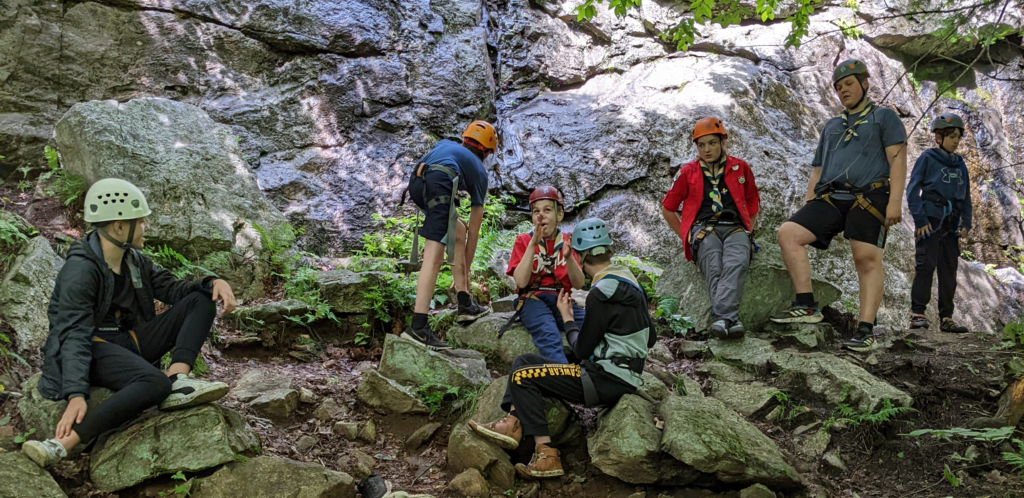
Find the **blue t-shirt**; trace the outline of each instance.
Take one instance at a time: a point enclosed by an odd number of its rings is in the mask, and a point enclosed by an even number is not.
[[[822,169],[820,180],[816,186],[816,192],[832,181],[841,181],[859,188],[863,188],[872,183],[890,176],[890,167],[884,148],[905,142],[907,137],[903,123],[893,110],[883,107],[877,107],[869,115],[866,121],[856,127],[857,136],[853,136],[849,141],[844,141],[845,130],[841,116],[833,118],[826,123],[822,131],[816,152],[811,164]],[[851,115],[848,121],[851,126],[859,119]]]
[[[455,170],[459,177],[459,189],[469,193],[472,206],[484,206],[488,189],[488,176],[480,159],[462,144],[449,140],[441,140],[415,164],[440,165],[449,167]]]

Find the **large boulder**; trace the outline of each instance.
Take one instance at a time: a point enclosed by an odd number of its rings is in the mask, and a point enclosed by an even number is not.
[[[770,316],[788,307],[795,297],[791,279],[782,261],[778,245],[764,244],[754,257],[749,269],[739,312],[740,319],[749,330],[757,330],[768,324]],[[704,278],[694,264],[669,264],[657,283],[658,294],[681,297],[679,313],[689,317],[699,331],[709,327],[711,323],[710,303]],[[812,287],[820,306],[826,306],[838,300],[842,292],[837,287],[814,274],[812,278]]]
[[[363,293],[370,291],[371,287],[381,285],[387,278],[395,278],[395,276],[377,272],[359,273],[344,269],[319,272],[316,276],[316,285],[322,297],[331,307],[334,312],[341,313],[366,313],[366,300]]]
[[[1024,318],[1024,301],[1014,296],[1019,293],[1010,285],[1003,282],[996,276],[989,273],[982,264],[968,262],[959,258],[957,278],[957,289],[954,298],[955,313],[953,318],[973,332],[1001,334],[1006,324]],[[940,324],[937,307],[937,294],[938,280],[936,276],[933,280],[933,287],[926,315],[932,324]]]
[[[44,344],[48,335],[48,323],[47,308],[59,272],[65,262],[55,254],[46,238],[37,235],[28,241],[14,260],[0,284],[0,317],[12,327],[17,348],[22,351],[35,350]]]
[[[457,387],[470,387],[482,385],[490,381],[490,375],[482,354],[471,350],[451,350],[443,352],[435,352],[409,340],[389,333],[385,338],[383,350],[378,370],[380,374],[401,384],[411,386],[421,386],[429,383]]]
[[[752,371],[759,371],[765,367],[775,350],[769,341],[748,336],[738,339],[728,340],[712,339],[708,340],[708,346],[714,356],[719,359],[734,363]]]
[[[299,462],[277,457],[261,456],[225,466],[208,477],[197,480],[190,494],[195,498],[230,498],[242,496],[249,498],[275,498],[285,496],[292,498],[355,498],[357,494],[354,478],[346,473],[329,470],[320,465]]]
[[[18,410],[21,415],[26,427],[37,429],[35,435],[39,439],[54,438],[56,426],[62,417],[67,406],[68,401],[52,401],[45,398],[38,392],[37,385],[42,373],[37,373],[22,383],[22,397],[18,403]],[[97,387],[91,387],[87,404],[87,412],[95,412],[99,405],[109,398],[112,393],[108,389]],[[71,453],[76,454],[84,449],[85,444],[79,444],[72,449]]]
[[[34,462],[19,452],[6,452],[0,451],[0,497],[9,498],[68,498],[48,472],[40,467]]]
[[[235,460],[236,455],[259,449],[259,439],[239,414],[215,404],[175,412],[163,413],[146,417],[126,429],[112,433],[97,443],[90,460],[90,478],[97,490],[111,492],[129,487],[150,478],[179,471],[196,472]]]
[[[761,412],[774,404],[778,389],[760,385],[736,383],[716,380],[711,382],[712,390],[712,396],[720,400],[727,406],[745,417],[749,417]]]
[[[880,408],[884,400],[889,399],[894,406],[909,407],[913,401],[910,395],[877,378],[862,368],[835,356],[825,353],[800,353],[788,351],[780,351],[771,356],[771,362],[777,370],[783,372],[781,383],[797,389],[806,389],[813,393],[824,396],[829,403],[845,403],[863,412],[874,412]]]
[[[286,220],[259,190],[254,176],[243,158],[236,136],[229,127],[216,122],[202,109],[188,104],[160,98],[141,98],[122,103],[114,101],[91,101],[74,105],[55,126],[55,137],[63,166],[71,173],[84,177],[90,185],[100,179],[114,177],[131,181],[145,193],[153,213],[149,218],[148,243],[153,246],[165,244],[193,261],[221,252],[219,257],[207,260],[215,268],[210,268],[234,284],[240,297],[254,297],[262,291],[262,280],[269,275],[265,263],[231,264],[227,257],[232,252],[253,256],[262,253],[260,229],[271,233]],[[85,199],[87,209],[91,200]]]
[[[678,460],[704,473],[713,474],[722,482],[734,484],[747,484],[760,483],[775,488],[794,488],[802,484],[801,476],[786,462],[782,453],[774,442],[720,401],[710,397],[692,397],[682,398],[673,396],[662,403],[659,412],[665,424],[661,448]]]
[[[279,390],[292,390],[292,381],[291,377],[276,371],[264,368],[262,369],[253,369],[248,371],[241,376],[229,392],[229,396],[243,402],[249,402],[266,393]]]
[[[412,414],[424,414],[429,413],[429,409],[418,397],[415,391],[381,375],[376,370],[368,370],[362,374],[357,393],[357,398],[372,408],[383,413]]]
[[[510,327],[502,337],[498,339],[498,332],[514,314],[514,311],[504,313],[493,313],[468,325],[453,327],[448,333],[448,338],[455,343],[468,348],[487,353],[493,354],[507,365],[511,365],[514,360],[521,354],[537,354],[538,350],[526,328],[519,322]]]
[[[657,428],[654,419],[655,407],[639,396],[625,394],[614,407],[599,418],[596,430],[588,439],[587,445],[592,463],[604,473],[632,484],[658,484],[685,485],[695,480],[702,474],[693,468],[669,457],[661,452],[662,431]]]

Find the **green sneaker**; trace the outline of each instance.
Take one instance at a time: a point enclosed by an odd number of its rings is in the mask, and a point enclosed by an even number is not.
[[[770,320],[776,323],[817,323],[822,321],[823,317],[816,303],[811,306],[802,305],[794,302],[789,309],[780,313],[771,316]]]

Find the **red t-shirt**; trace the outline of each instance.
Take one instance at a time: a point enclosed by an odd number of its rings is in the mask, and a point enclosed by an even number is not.
[[[555,240],[546,240],[544,244],[538,245],[534,253],[534,259],[532,268],[533,274],[530,284],[548,288],[559,288],[557,281],[561,281],[561,287],[567,290],[572,290],[572,285],[568,273],[566,262],[562,255],[562,247],[571,243],[571,238],[569,234],[562,233],[562,243],[557,246]],[[532,237],[532,231],[520,235],[516,239],[506,273],[511,277],[520,263]],[[557,292],[548,290],[540,292]],[[572,257],[576,260],[575,253]]]

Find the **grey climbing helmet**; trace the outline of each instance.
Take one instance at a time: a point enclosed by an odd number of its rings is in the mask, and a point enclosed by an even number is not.
[[[943,113],[933,120],[931,126],[931,131],[934,132],[942,129],[951,128],[959,128],[963,134],[964,128],[964,123],[961,117],[952,113]]]

